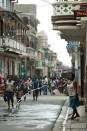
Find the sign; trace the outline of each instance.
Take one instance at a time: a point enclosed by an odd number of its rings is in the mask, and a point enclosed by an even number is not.
[[[74,10],[74,16],[77,17],[87,17],[87,10]]]
[[[68,43],[66,47],[68,49],[76,48],[80,47],[79,42],[73,41],[74,42],[71,41],[69,42]]]

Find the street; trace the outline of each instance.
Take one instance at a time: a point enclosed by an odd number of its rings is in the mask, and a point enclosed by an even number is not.
[[[33,101],[31,96],[28,96],[26,101],[22,101],[19,110],[13,109],[16,110],[12,113],[13,112],[8,112],[6,104],[5,105],[4,107],[3,102],[2,103],[3,106],[0,107],[0,131],[6,131],[4,130],[15,131],[27,131],[25,130],[32,131],[52,131],[54,125],[56,120],[60,113],[62,105],[64,104],[64,101],[68,98],[65,96],[39,96],[38,101]]]

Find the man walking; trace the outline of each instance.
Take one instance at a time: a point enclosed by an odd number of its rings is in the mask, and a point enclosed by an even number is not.
[[[10,109],[10,102],[11,100],[11,105],[13,108],[14,104],[14,81],[13,81],[11,76],[9,76],[6,82],[6,92],[8,105],[8,109]]]
[[[34,78],[32,82],[33,84],[33,100],[36,100],[37,102],[38,94],[38,90],[39,84],[37,78]]]

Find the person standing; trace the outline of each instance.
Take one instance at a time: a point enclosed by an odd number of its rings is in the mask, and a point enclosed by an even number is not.
[[[26,95],[28,92],[28,83],[29,85],[28,79],[25,79],[23,83],[23,89],[24,101],[26,101]]]
[[[39,88],[39,92],[41,96],[42,88],[42,79],[40,77],[38,80]]]
[[[73,112],[71,118],[71,120],[73,120],[77,117],[80,117],[79,112],[78,114],[77,108],[79,105],[79,100],[77,98],[78,91],[77,93],[78,90],[77,83],[76,79],[75,81],[75,76],[76,75],[72,74],[70,80],[67,85],[68,92],[69,96],[69,106],[72,108]]]
[[[33,86],[33,100],[36,100],[37,102],[38,95],[38,91],[39,83],[37,78],[34,78],[32,82]]]
[[[9,76],[6,82],[6,92],[8,105],[8,109],[10,109],[10,103],[11,101],[11,105],[13,109],[14,103],[14,81],[13,81],[11,76]]]
[[[44,78],[44,95],[47,95],[48,91],[48,79],[46,75]]]

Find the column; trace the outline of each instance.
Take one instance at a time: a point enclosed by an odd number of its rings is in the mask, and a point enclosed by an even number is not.
[[[85,106],[85,110],[87,113],[87,28],[86,30],[86,35],[85,48],[85,73],[84,86],[84,96]]]

